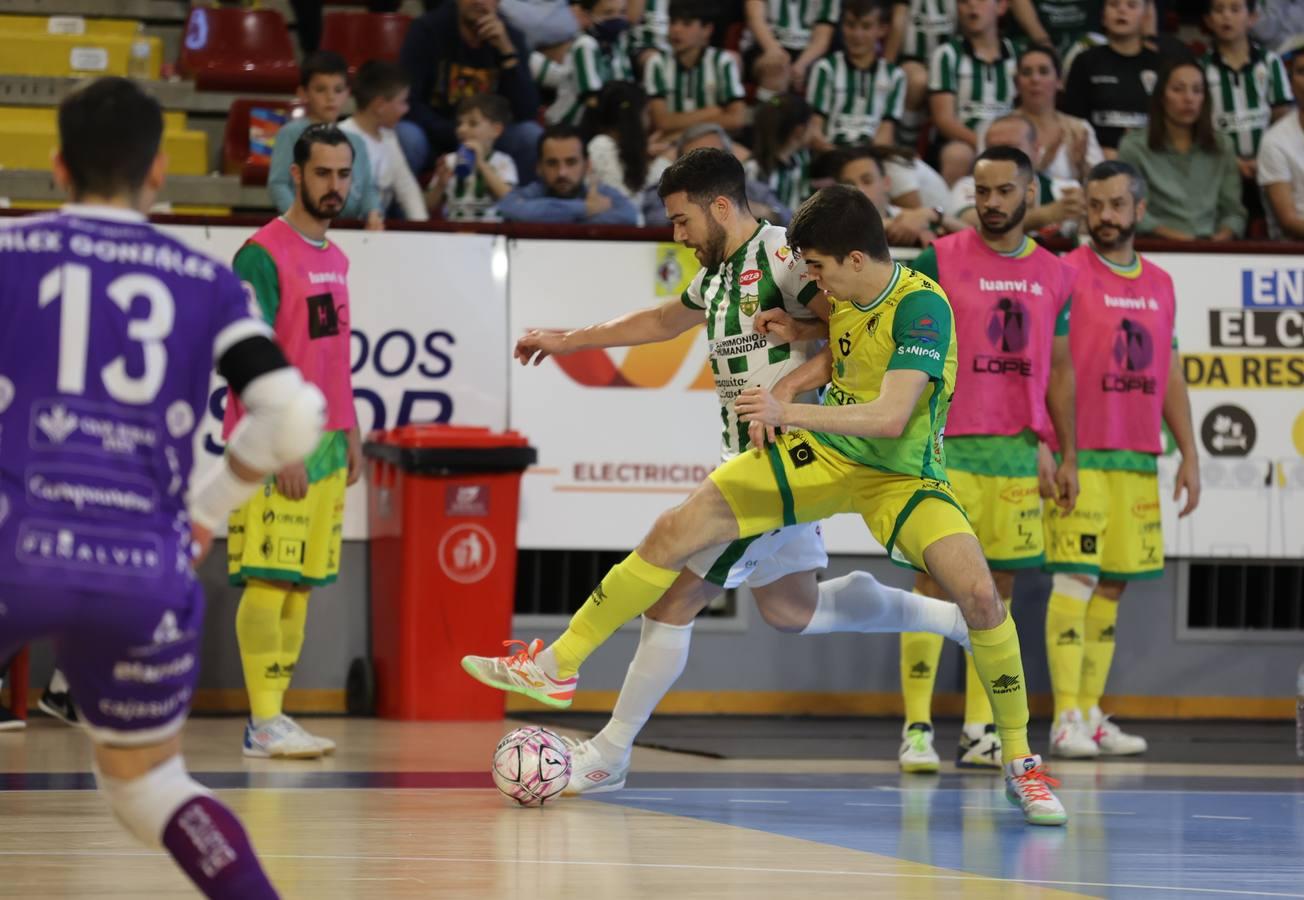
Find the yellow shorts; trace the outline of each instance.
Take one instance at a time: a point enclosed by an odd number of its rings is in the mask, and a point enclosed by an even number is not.
[[[924,571],[924,549],[941,539],[957,533],[974,534],[949,483],[874,469],[851,460],[802,431],[790,431],[780,436],[777,444],[764,451],[747,451],[716,468],[709,477],[722,492],[737,519],[740,536],[760,534],[782,526],[821,520],[835,514],[847,512],[861,515],[874,537],[885,547],[894,562]]]
[[[310,485],[306,498],[296,501],[285,498],[270,481],[244,505],[230,515],[228,537],[228,571],[231,584],[239,586],[253,578],[291,582],[307,586],[321,586],[333,583],[338,578],[347,470],[341,469]]]
[[[1156,474],[1117,470],[1081,469],[1079,473],[1080,493],[1074,510],[1066,515],[1053,504],[1048,504],[1045,517],[1047,569],[1052,572],[1074,572],[1121,580],[1137,580],[1160,577],[1165,563],[1157,478]]]
[[[948,474],[955,494],[960,501],[979,539],[990,568],[997,570],[1012,570],[1041,567],[1045,564],[1042,506],[1036,477],[1013,477],[976,474],[948,467]]]

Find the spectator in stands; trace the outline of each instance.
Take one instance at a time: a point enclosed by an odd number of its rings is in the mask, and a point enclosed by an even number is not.
[[[569,0],[498,0],[500,16],[525,37],[528,49],[565,43],[573,39],[581,29]]]
[[[906,147],[897,146],[885,149],[892,151],[885,154],[885,166],[890,185],[892,203],[903,208],[931,208],[948,206],[952,189],[938,172]]]
[[[807,145],[813,114],[808,102],[795,95],[786,94],[773,97],[761,104],[755,115],[753,156],[744,166],[747,176],[768,184],[788,208],[796,210],[811,194],[810,181],[811,154]]]
[[[1107,43],[1082,52],[1070,69],[1062,108],[1068,114],[1086,120],[1093,126],[1105,157],[1114,158],[1123,135],[1128,129],[1145,127],[1151,96],[1163,61],[1159,52],[1144,44],[1144,23],[1146,7],[1144,0],[1105,0],[1103,22]]]
[[[307,58],[301,67],[300,84],[297,95],[305,108],[305,115],[287,122],[277,133],[269,165],[268,188],[273,205],[283,215],[293,203],[295,191],[290,170],[293,160],[293,149],[300,135],[312,124],[337,124],[349,94],[347,62],[338,54],[328,51],[318,51]],[[365,141],[358,134],[347,134],[354,156],[352,186],[338,219],[364,219],[369,230],[383,229],[383,214],[379,192],[372,173],[372,165]]]
[[[834,150],[833,172],[837,181],[857,188],[875,205],[883,219],[886,233],[893,246],[928,246],[937,234],[967,228],[966,224],[947,216],[941,207],[904,209],[892,204],[890,197],[890,182],[885,163],[892,151],[887,148],[872,146],[858,146]]]
[[[1252,35],[1263,46],[1285,52],[1299,38],[1304,35],[1304,0],[1262,0],[1261,14],[1252,29]]]
[[[1213,39],[1213,47],[1200,60],[1209,87],[1214,128],[1231,139],[1238,158],[1238,168],[1243,179],[1253,184],[1259,143],[1271,123],[1291,111],[1293,100],[1285,67],[1275,52],[1263,48],[1250,40],[1249,30],[1254,18],[1254,0],[1207,0],[1204,22]]]
[[[992,121],[1012,111],[1014,99],[1015,51],[1012,43],[999,34],[999,20],[1006,10],[1006,0],[958,0],[959,36],[938,48],[931,59],[929,87],[932,118],[942,143],[940,171],[949,185],[971,168],[985,130]]]
[[[744,0],[744,15],[747,28],[744,56],[750,76],[758,85],[758,100],[763,101],[792,89],[802,91],[805,86],[806,73],[815,62],[831,50],[837,24],[838,0],[804,0],[800,3],[789,0]]]
[[[786,225],[792,216],[792,210],[784,205],[772,188],[764,182],[748,177],[745,184],[746,193],[753,216],[773,224]],[[695,149],[708,148],[734,153],[735,149],[728,135],[722,127],[713,123],[703,123],[686,128],[680,135],[676,148],[677,155],[681,156]],[[644,191],[641,205],[645,223],[649,226],[665,226],[669,224],[662,201],[655,185]]]
[[[892,7],[890,0],[843,0],[841,35],[844,49],[833,52],[815,62],[808,80],[807,98],[814,111],[811,145],[814,150],[825,151],[837,146],[872,141],[883,146],[894,143],[896,122],[903,117],[906,88],[905,72],[877,54],[889,26]]]
[[[1274,124],[1265,135],[1259,147],[1257,171],[1257,181],[1264,191],[1268,216],[1269,236],[1276,239],[1304,240],[1304,36],[1300,36],[1290,48],[1286,61],[1297,108]]]
[[[540,103],[538,91],[528,69],[525,39],[520,32],[505,23],[498,13],[498,0],[450,0],[412,23],[401,50],[400,63],[411,78],[412,102],[408,117],[398,128],[399,138],[412,171],[421,173],[437,157],[457,147],[455,112],[462,98],[478,93],[498,93],[509,101],[513,118],[498,142],[498,148],[512,157],[523,179],[532,180],[541,126],[535,121]]]
[[[637,225],[639,212],[621,192],[592,180],[586,185],[588,161],[582,136],[575,127],[562,123],[547,127],[540,139],[537,152],[539,181],[513,190],[500,203],[501,214],[506,221],[556,224]]]
[[[735,132],[744,127],[745,95],[737,59],[731,52],[709,45],[714,28],[711,5],[704,0],[669,0],[669,42],[672,52],[650,58],[645,72],[644,83],[654,128],[671,140],[689,126],[705,122],[719,123],[726,131]]]
[[[1018,97],[1017,112],[1032,122],[1038,136],[1040,157],[1031,157],[1039,172],[1050,179],[1083,182],[1091,168],[1103,161],[1103,154],[1092,125],[1087,121],[1056,110],[1056,99],[1061,85],[1059,56],[1052,48],[1042,45],[1032,45],[1019,54],[1016,78]]]
[[[1084,198],[1080,183],[1075,179],[1053,179],[1038,171],[1036,205],[1026,213],[1023,223],[1024,231],[1029,233],[1042,231],[1074,233],[1084,211]],[[987,131],[985,147],[1004,146],[1015,147],[1034,160],[1041,157],[1037,128],[1028,118],[1017,113],[995,120]],[[979,217],[975,204],[975,189],[974,180],[971,174],[958,181],[954,187],[948,213],[971,227],[977,227]]]
[[[1067,52],[1075,42],[1099,30],[1101,18],[1101,0],[1010,0],[1010,10],[1028,44],[1048,46],[1062,54]]]
[[[422,191],[404,156],[394,129],[409,107],[409,89],[407,76],[396,64],[382,60],[371,60],[359,67],[354,80],[355,114],[339,126],[346,134],[360,138],[366,146],[373,179],[379,193],[380,210],[387,216],[415,221],[427,221],[428,214]]]
[[[574,10],[583,30],[573,41],[563,47],[558,60],[554,51],[532,53],[530,59],[531,74],[539,85],[555,91],[555,100],[544,113],[548,123],[563,122],[580,126],[586,109],[595,104],[604,84],[614,81],[631,81],[635,78],[629,43],[629,22],[625,15],[626,0],[576,0]]]
[[[1131,164],[1140,172],[1148,186],[1149,201],[1137,233],[1177,240],[1231,240],[1243,234],[1246,224],[1246,212],[1241,200],[1241,186],[1236,154],[1230,139],[1214,130],[1204,72],[1194,60],[1181,60],[1165,68],[1154,91],[1146,128],[1129,132],[1119,144],[1118,158]]]
[[[514,161],[506,153],[492,149],[511,120],[511,106],[501,95],[484,93],[465,97],[458,105],[456,133],[460,149],[439,158],[426,200],[431,209],[442,209],[444,219],[455,221],[500,221],[498,203],[518,185],[518,174]]]
[[[642,89],[633,82],[616,81],[604,86],[595,106],[586,113],[583,132],[591,136],[587,146],[589,161],[589,176],[592,181],[613,188],[633,203],[639,204],[645,191],[656,186],[669,161],[660,155],[650,159],[649,140],[646,122],[646,102]]]
[[[669,27],[668,0],[629,0],[628,17],[634,25],[632,30],[631,45],[636,65],[640,72],[645,71],[648,61],[657,54],[671,52],[668,36]]]
[[[957,20],[954,0],[895,0],[890,27],[883,45],[883,58],[900,65],[906,77],[905,113],[898,125],[896,139],[899,144],[914,145],[921,128],[927,125],[929,66],[933,55],[939,47],[951,40],[957,31]]]

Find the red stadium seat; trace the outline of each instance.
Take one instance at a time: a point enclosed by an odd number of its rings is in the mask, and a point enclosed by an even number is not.
[[[201,6],[190,9],[177,69],[184,77],[193,78],[199,90],[246,91],[277,93],[293,93],[298,85],[299,71],[289,33],[282,15],[275,10]]]
[[[321,49],[337,52],[347,60],[351,75],[363,63],[376,58],[396,63],[411,20],[410,16],[398,13],[333,12],[325,15]]]
[[[269,176],[266,158],[257,158],[251,153],[250,130],[251,111],[257,107],[283,113],[290,117],[299,104],[283,101],[244,98],[234,101],[228,113],[223,140],[223,174],[240,176],[243,185],[265,185]]]

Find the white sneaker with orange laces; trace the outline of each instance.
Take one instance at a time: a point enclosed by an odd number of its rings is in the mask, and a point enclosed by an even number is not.
[[[501,690],[519,693],[550,707],[564,709],[572,704],[579,676],[573,676],[567,679],[556,679],[549,675],[535,659],[544,646],[542,640],[536,639],[528,644],[521,641],[503,641],[508,650],[519,644],[523,649],[511,655],[499,657],[465,656],[461,662],[463,668],[472,677],[484,684]]]
[[[1013,760],[1005,767],[1006,797],[1014,805],[1021,806],[1026,822],[1036,825],[1064,825],[1067,821],[1067,814],[1063,806],[1051,790],[1052,786],[1058,786],[1059,782],[1048,775],[1040,756],[1032,755]]]

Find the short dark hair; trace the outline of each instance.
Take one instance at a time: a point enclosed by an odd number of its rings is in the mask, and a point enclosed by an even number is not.
[[[1167,85],[1177,70],[1188,67],[1194,69],[1198,74],[1204,90],[1204,98],[1192,129],[1192,139],[1195,146],[1208,153],[1216,153],[1218,148],[1217,134],[1212,124],[1212,99],[1204,70],[1194,58],[1179,58],[1172,61],[1163,68],[1151,95],[1146,130],[1146,143],[1151,151],[1162,151],[1168,140],[1167,126],[1165,120],[1164,101]]]
[[[831,176],[836,180],[840,180],[842,170],[852,162],[864,159],[873,160],[881,175],[886,173],[886,161],[895,156],[889,148],[872,145],[859,145],[840,148],[830,152],[828,166]]]
[[[1202,11],[1204,15],[1211,15],[1214,0],[1204,0]],[[1253,14],[1256,10],[1257,4],[1256,0],[1244,0],[1247,12]]]
[[[318,75],[338,75],[348,79],[348,65],[345,59],[339,54],[332,51],[319,50],[310,54],[304,59],[300,71],[300,87],[308,88],[312,78]]]
[[[1147,194],[1147,186],[1143,177],[1135,167],[1124,161],[1115,159],[1103,161],[1092,168],[1088,173],[1086,179],[1087,184],[1109,180],[1121,176],[1128,178],[1129,191],[1135,203],[1145,199]]]
[[[376,99],[388,100],[393,98],[410,85],[410,79],[404,70],[396,64],[385,60],[375,59],[363,63],[358,69],[354,79],[353,90],[357,110],[364,110]]]
[[[1063,73],[1062,62],[1060,55],[1054,48],[1048,45],[1039,43],[1034,43],[1027,46],[1016,56],[1016,70],[1022,66],[1024,60],[1029,56],[1038,54],[1047,56],[1051,61],[1057,77],[1062,77]]]
[[[352,156],[356,153],[347,135],[338,127],[332,124],[318,123],[307,127],[296,141],[293,150],[294,164],[302,168],[311,156],[311,149],[313,145],[320,144],[331,146],[348,145]]]
[[[549,140],[565,140],[574,139],[579,142],[581,150],[581,157],[587,158],[587,149],[581,132],[576,126],[563,122],[558,122],[546,127],[539,139],[537,147],[537,154],[541,159],[545,142]]]
[[[685,192],[690,201],[704,209],[717,197],[724,196],[743,211],[750,211],[746,194],[746,177],[742,165],[732,153],[712,148],[698,148],[682,156],[663,172],[658,187],[658,195],[663,201],[671,194]]]
[[[978,162],[987,161],[1012,163],[1016,168],[1019,177],[1031,181],[1036,173],[1031,159],[1019,148],[1007,146],[995,146],[987,148],[975,158],[975,170]]]
[[[814,251],[830,255],[839,263],[854,251],[861,251],[875,261],[886,262],[892,260],[881,216],[871,201],[858,189],[845,185],[835,185],[822,189],[804,202],[794,215],[787,229],[788,242],[797,252]]]
[[[511,105],[507,99],[498,93],[476,93],[465,97],[459,102],[456,108],[456,115],[460,117],[474,111],[478,111],[484,118],[501,125],[505,128],[511,124],[513,120]]]
[[[74,197],[88,194],[109,197],[125,192],[134,196],[140,191],[158,154],[163,132],[163,117],[160,104],[127,78],[103,77],[77,89],[63,99],[58,108],[59,152],[71,178]]]
[[[714,2],[710,0],[670,0],[667,12],[667,18],[671,21],[697,21],[713,26],[718,16],[718,11]]]
[[[842,16],[863,17],[878,13],[880,23],[887,23],[891,21],[893,0],[843,0],[842,7]]]

